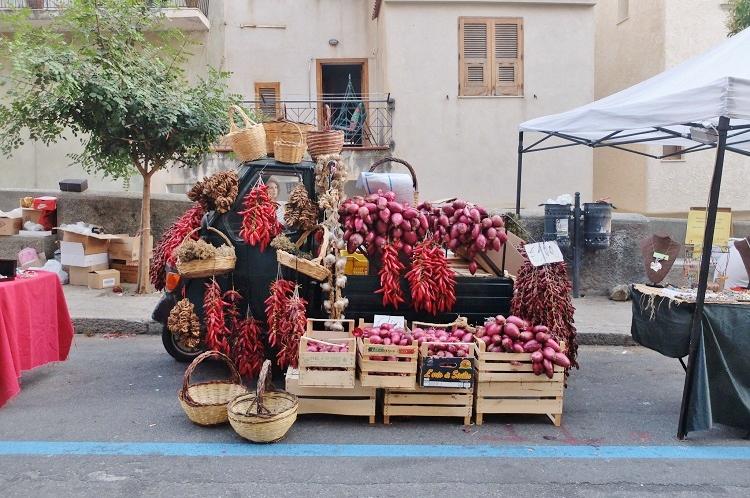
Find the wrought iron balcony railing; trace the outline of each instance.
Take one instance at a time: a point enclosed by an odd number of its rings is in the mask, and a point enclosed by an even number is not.
[[[63,9],[70,4],[70,0],[0,0],[0,10],[6,10],[22,8],[30,8],[34,10],[58,10]],[[156,7],[169,8],[198,8],[207,18],[209,10],[209,0],[152,0],[150,3]]]
[[[243,106],[255,110],[256,114],[264,121],[282,118],[292,121],[309,124],[317,128],[323,119],[323,109],[326,104],[331,107],[331,127],[345,132],[345,147],[356,148],[386,149],[392,147],[392,117],[396,102],[388,95],[380,97],[365,97],[345,98],[341,96],[329,96],[314,100],[293,99],[273,100],[274,99],[244,101]]]

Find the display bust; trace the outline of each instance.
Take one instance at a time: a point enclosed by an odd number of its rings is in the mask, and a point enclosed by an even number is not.
[[[650,283],[658,285],[664,280],[671,269],[680,252],[681,244],[675,241],[667,234],[656,234],[642,240],[640,244],[646,275]]]

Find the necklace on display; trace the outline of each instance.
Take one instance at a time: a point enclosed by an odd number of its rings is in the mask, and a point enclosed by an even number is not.
[[[653,256],[653,260],[650,265],[650,269],[655,272],[660,271],[663,267],[661,261],[669,261],[669,255],[654,251]]]

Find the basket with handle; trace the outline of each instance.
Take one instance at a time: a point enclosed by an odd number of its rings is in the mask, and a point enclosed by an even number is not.
[[[230,424],[237,434],[251,442],[262,443],[276,442],[283,438],[296,420],[299,403],[297,397],[283,390],[274,390],[270,380],[271,360],[265,360],[258,379],[256,392],[237,396],[229,405],[227,411]]]
[[[298,136],[297,126],[302,133],[302,140],[306,147],[305,134],[309,131],[316,129],[314,125],[307,123],[291,121],[291,120],[284,118],[268,121],[264,121],[263,124],[266,135],[266,147],[269,154],[273,153],[276,140],[281,139],[285,141],[296,141]],[[286,107],[284,107],[284,113],[286,116]]]
[[[376,169],[383,165],[387,163],[397,163],[405,166],[408,170],[412,178],[412,182],[414,191],[414,204],[415,206],[419,204],[419,199],[418,182],[415,170],[408,162],[402,159],[397,158],[393,157],[386,157],[381,159],[376,162],[370,167],[369,172],[375,172]]]
[[[304,259],[282,250],[277,250],[277,261],[282,265],[288,267],[306,275],[318,281],[327,281],[331,275],[331,271],[322,264],[322,260],[327,255],[330,236],[329,230],[323,225],[317,225],[317,226],[303,233],[294,245],[298,250],[313,232],[319,229],[323,229],[323,239],[320,248],[318,257],[311,260]]]
[[[227,356],[216,351],[207,351],[195,358],[185,371],[182,386],[178,393],[179,402],[189,419],[196,424],[206,426],[226,423],[228,419],[227,408],[228,404],[239,395],[249,392],[242,383],[241,377],[234,364]],[[209,358],[221,360],[227,365],[231,373],[231,378],[224,380],[216,380],[192,384],[190,378],[197,366]]]
[[[220,275],[233,271],[236,263],[236,257],[234,247],[228,238],[220,231],[212,227],[206,227],[210,230],[220,235],[232,250],[232,254],[227,256],[219,255],[203,260],[194,260],[183,262],[178,259],[176,265],[179,274],[186,278],[199,278]],[[185,243],[200,227],[198,227],[189,232],[183,240],[181,245]]]
[[[296,129],[298,135],[294,141],[289,141],[280,137],[275,140],[273,147],[274,155],[275,159],[279,162],[290,164],[297,164],[301,162],[306,149],[304,137],[300,128],[296,123],[292,123]]]
[[[232,105],[229,110],[229,125],[230,129],[227,138],[238,160],[243,162],[256,160],[267,155],[265,129],[262,123],[258,123],[253,120],[237,105]],[[234,113],[236,112],[241,116],[244,122],[244,128],[239,128],[234,121]]]
[[[320,156],[331,154],[339,154],[343,149],[344,140],[345,136],[343,131],[339,130],[331,130],[330,123],[330,115],[331,113],[330,106],[326,104],[323,110],[323,126],[321,130],[306,132],[306,138],[308,151],[314,161]]]

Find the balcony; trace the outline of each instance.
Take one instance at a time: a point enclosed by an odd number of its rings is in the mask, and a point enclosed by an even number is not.
[[[307,99],[261,100],[244,101],[242,106],[255,110],[266,121],[282,118],[292,121],[309,124],[317,128],[322,120],[324,104],[330,105],[332,112],[331,120],[332,128],[344,131],[345,135],[344,148],[350,150],[387,150],[393,148],[392,118],[396,103],[389,94],[378,96],[371,94],[366,97],[359,97],[347,99],[342,96],[328,96],[323,99],[311,100]]]
[[[162,11],[166,20],[165,26],[183,31],[208,31],[211,27],[208,19],[209,11],[209,0],[151,0],[149,3]],[[41,26],[48,24],[57,13],[69,5],[71,0],[0,0],[0,12],[24,8],[31,8],[31,20],[34,25]],[[0,24],[0,32],[7,32],[12,31],[12,27]]]

